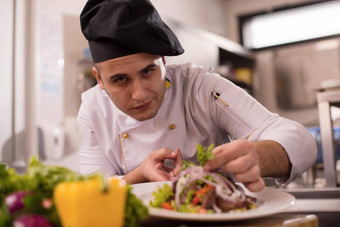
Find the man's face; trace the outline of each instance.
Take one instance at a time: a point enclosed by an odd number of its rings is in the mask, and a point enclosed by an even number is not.
[[[166,77],[165,79],[166,70],[164,58],[158,56],[145,53],[139,53],[114,59],[99,63],[97,63],[93,70],[100,87],[105,90],[115,105],[124,113],[139,121],[142,121],[153,118],[157,113],[163,101],[166,88]]]

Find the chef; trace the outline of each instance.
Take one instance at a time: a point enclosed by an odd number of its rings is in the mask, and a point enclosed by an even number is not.
[[[214,72],[210,67],[205,68],[191,63],[179,65],[167,65],[165,57],[181,55],[184,51],[177,37],[163,21],[149,0],[88,0],[80,16],[82,32],[88,41],[94,64],[93,72],[99,84],[82,94],[82,102],[78,116],[82,138],[79,156],[81,174],[101,172],[107,176],[120,175],[128,184],[152,181],[172,180],[179,172],[184,160],[196,162],[196,148],[198,143],[207,146],[214,143],[214,159],[207,162],[204,167],[207,171],[221,168],[230,173],[252,191],[261,191],[264,187],[263,177],[275,177],[278,184],[288,184],[291,180],[300,175],[315,162],[317,153],[316,146],[313,138],[301,124],[281,117],[269,111],[243,90]]]

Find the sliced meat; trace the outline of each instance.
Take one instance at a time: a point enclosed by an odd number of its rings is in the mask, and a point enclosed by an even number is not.
[[[191,184],[186,188],[185,189],[183,193],[180,198],[180,203],[183,204],[184,204],[188,194],[190,190],[192,190],[197,191],[199,188],[195,182],[194,182]]]
[[[202,207],[206,209],[213,209],[213,204],[217,203],[216,202],[216,195],[215,188],[212,188],[214,189],[208,191],[202,203]]]

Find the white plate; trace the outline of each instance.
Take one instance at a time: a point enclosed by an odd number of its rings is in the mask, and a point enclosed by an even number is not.
[[[290,207],[294,205],[295,201],[295,197],[290,194],[280,190],[266,187],[265,189],[257,193],[253,193],[257,198],[259,202],[259,206],[255,209],[237,213],[231,213],[233,212],[218,214],[201,214],[183,213],[157,208],[149,207],[149,212],[150,216],[165,218],[184,220],[205,221],[227,221],[248,219],[261,217],[270,215],[281,212]],[[149,206],[149,201],[153,199],[152,192],[156,191],[158,187],[162,187],[166,183],[171,185],[171,182],[153,182],[149,183],[145,183],[132,185],[133,188],[132,191],[136,196],[142,200],[145,205]]]

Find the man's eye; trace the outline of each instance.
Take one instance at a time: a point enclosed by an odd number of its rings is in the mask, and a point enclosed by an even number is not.
[[[142,71],[142,74],[145,75],[150,75],[152,71],[152,69],[146,69]]]
[[[126,81],[128,79],[125,77],[117,77],[119,78],[115,78],[114,81],[115,82],[121,83]]]

